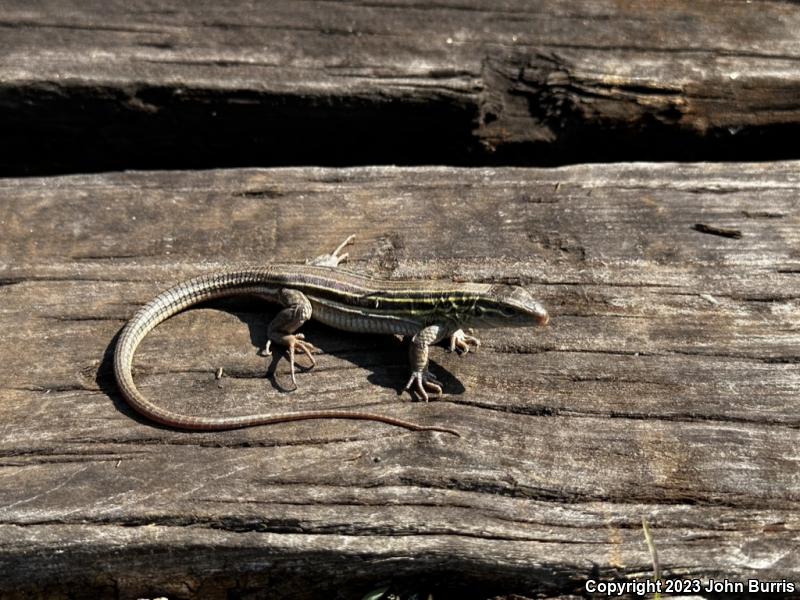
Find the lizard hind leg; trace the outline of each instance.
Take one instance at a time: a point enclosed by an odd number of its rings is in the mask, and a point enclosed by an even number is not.
[[[308,356],[311,364],[310,369],[317,365],[312,353],[319,350],[310,343],[306,342],[302,333],[295,333],[311,316],[312,308],[309,300],[301,291],[290,289],[282,289],[279,298],[284,307],[273,319],[268,326],[268,340],[266,348],[266,354],[270,354],[270,347],[272,343],[284,346],[288,349],[292,384],[297,388],[295,369],[295,356],[297,351]]]
[[[318,266],[336,267],[341,263],[347,260],[349,253],[340,254],[341,251],[347,246],[352,244],[355,237],[355,235],[350,235],[331,253],[318,256],[307,263],[311,265]]]

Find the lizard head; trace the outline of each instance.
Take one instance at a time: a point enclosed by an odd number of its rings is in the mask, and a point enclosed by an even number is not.
[[[527,290],[519,286],[498,284],[491,286],[486,296],[476,302],[473,315],[475,324],[490,327],[502,327],[526,325],[547,325],[549,318],[547,311],[535,300]]]

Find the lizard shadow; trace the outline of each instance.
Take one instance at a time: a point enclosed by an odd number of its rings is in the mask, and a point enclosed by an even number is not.
[[[296,352],[295,361],[297,373],[310,372],[315,368],[325,368],[323,355],[331,355],[369,372],[367,381],[382,388],[395,390],[398,395],[402,395],[408,376],[408,342],[394,335],[356,334],[341,331],[311,320],[303,325],[300,330],[305,336],[306,340],[322,351],[322,360],[319,354],[315,355],[317,367],[311,367],[306,356]],[[211,304],[207,307],[223,310],[235,316],[248,327],[252,344],[257,350],[257,355],[271,358],[265,374],[274,389],[281,393],[288,393],[296,390],[289,380],[288,367],[288,351],[283,347],[272,344],[271,355],[266,355],[264,351],[267,341],[267,327],[277,311],[274,305],[267,303],[260,305],[255,302],[235,298]],[[466,390],[459,380],[434,360],[430,360],[429,367],[432,374],[441,382],[446,394],[461,394]],[[287,363],[280,369],[286,373],[279,377],[278,370],[282,362]]]
[[[95,382],[101,392],[110,398],[115,408],[124,415],[140,423],[145,424],[161,429],[171,429],[171,428],[154,422],[141,415],[131,407],[122,395],[116,382],[114,372],[114,354],[117,343],[124,326],[118,330],[104,350],[100,363],[97,368],[95,376]]]
[[[154,422],[132,408],[120,391],[114,375],[114,354],[120,336],[125,325],[122,325],[106,346],[99,364],[96,369],[94,379],[98,389],[108,397],[119,412],[139,423],[162,429],[174,429],[171,427]],[[199,304],[189,309],[202,308],[223,311],[235,316],[248,326],[251,342],[258,349],[257,353],[262,356],[267,339],[267,326],[276,311],[271,311],[268,305],[265,310],[255,310],[255,304],[239,299],[220,300]],[[288,393],[295,389],[290,386],[283,386],[274,375],[275,369],[284,355],[281,349],[276,350],[264,376],[269,379],[274,389],[281,393]],[[308,370],[299,365],[298,372]]]
[[[316,354],[317,368],[325,368],[323,355],[331,355],[369,372],[367,382],[385,389],[393,389],[401,396],[408,377],[408,343],[394,335],[352,334],[310,320],[301,329],[308,341],[321,350],[323,354]],[[193,308],[204,308],[223,311],[237,318],[248,327],[250,340],[258,355],[270,358],[264,376],[278,393],[286,394],[295,390],[290,379],[288,365],[280,366],[283,360],[288,364],[288,355],[285,348],[273,345],[271,355],[265,354],[268,324],[277,312],[275,305],[244,297],[201,303]],[[95,381],[100,391],[109,397],[118,411],[139,422],[165,429],[170,428],[152,422],[131,408],[119,390],[114,375],[114,352],[123,327],[121,327],[107,345],[95,375]],[[446,395],[462,394],[465,390],[462,383],[445,368],[431,359],[429,366],[430,371],[442,384]],[[296,358],[297,374],[312,371],[306,356],[298,354]]]

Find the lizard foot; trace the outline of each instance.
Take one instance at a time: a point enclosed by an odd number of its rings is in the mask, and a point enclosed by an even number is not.
[[[339,254],[345,247],[352,244],[355,237],[355,235],[350,235],[330,254],[321,255],[311,260],[308,264],[319,266],[337,267],[342,262],[346,261],[349,255],[349,253]]]
[[[428,391],[435,393],[436,398],[441,396],[443,391],[442,384],[428,371],[414,371],[404,389],[411,391],[412,385],[414,389],[425,402],[429,402],[429,396]]]
[[[317,365],[312,353],[318,349],[309,342],[304,341],[304,334],[300,333],[295,335],[287,335],[282,338],[281,342],[287,346],[289,355],[292,384],[297,388],[295,373],[295,352],[298,350],[309,357],[311,364],[310,369]],[[272,340],[268,340],[265,349],[264,355],[271,356],[271,348]]]
[[[290,363],[292,383],[297,387],[295,376],[295,353],[296,349],[305,354],[309,357],[311,364],[311,368],[317,365],[312,353],[318,349],[308,342],[304,342],[304,334],[300,334],[285,336],[285,340],[288,347]]]
[[[474,352],[480,347],[480,340],[472,336],[465,333],[462,329],[459,329],[451,335],[450,340],[449,349],[451,352],[456,351],[460,354],[465,354],[469,353],[471,346],[474,347]]]

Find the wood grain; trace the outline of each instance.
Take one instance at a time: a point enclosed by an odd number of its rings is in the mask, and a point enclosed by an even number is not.
[[[442,1],[340,2],[283,0],[264,3],[109,1],[7,0],[0,18],[0,115],[4,129],[0,171],[5,174],[95,171],[130,168],[187,168],[236,166],[398,164],[522,165],[621,160],[759,160],[797,157],[796,140],[800,130],[800,77],[800,8],[796,3],[705,0],[566,0]]]
[[[644,515],[650,524],[665,576],[800,580],[798,435],[800,262],[799,163],[768,164],[602,165],[550,169],[363,168],[150,172],[0,180],[0,574],[0,596],[70,592],[77,597],[199,597],[353,598],[388,582],[436,591],[436,597],[488,598],[501,593],[553,597],[581,594],[587,578],[648,578],[652,569],[640,522]],[[275,307],[245,299],[191,310],[164,323],[145,340],[136,358],[136,380],[147,395],[172,408],[206,414],[237,414],[267,407],[367,410],[460,430],[462,439],[359,422],[305,422],[219,433],[182,433],[154,426],[133,415],[115,391],[109,360],[116,334],[141,303],[181,279],[225,266],[301,261],[330,249],[352,232],[359,234],[351,268],[392,278],[440,278],[518,282],[533,292],[553,314],[545,330],[486,330],[479,353],[460,358],[435,348],[432,369],[447,385],[444,399],[424,405],[398,394],[406,375],[406,348],[392,336],[355,336],[310,323],[304,333],[323,350],[317,369],[299,376],[299,391],[287,393],[288,365],[257,355]],[[738,240],[696,231],[696,223],[742,231]]]

